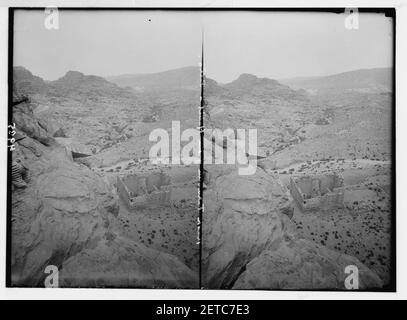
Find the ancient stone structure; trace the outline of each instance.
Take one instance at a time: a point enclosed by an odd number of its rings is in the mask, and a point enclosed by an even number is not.
[[[343,186],[343,179],[339,174],[335,173],[333,174],[306,176],[298,176],[290,178],[290,190],[291,194],[302,212],[320,209],[327,209],[342,208],[343,206],[344,195]]]
[[[167,205],[170,203],[171,193],[171,186],[170,184],[171,180],[169,176],[161,172],[144,175],[137,175],[117,176],[117,191],[120,197],[125,203],[129,210],[146,208],[150,206]]]

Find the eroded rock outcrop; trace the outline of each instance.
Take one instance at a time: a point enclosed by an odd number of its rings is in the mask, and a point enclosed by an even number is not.
[[[254,289],[284,289],[288,290],[303,289],[328,289],[345,290],[345,280],[350,274],[350,272],[345,273],[346,266],[356,266],[358,270],[358,289],[364,290],[369,289],[379,288],[383,285],[381,280],[374,272],[370,270],[357,259],[348,255],[341,254],[340,252],[334,251],[310,241],[302,239],[283,241],[277,250],[265,250],[258,257],[254,259],[247,265],[245,270],[234,284],[233,289],[245,289],[249,288]]]
[[[81,252],[65,261],[60,276],[61,285],[69,287],[121,287],[152,288],[197,288],[198,284],[198,275],[182,263],[175,257],[169,254],[148,248],[141,244],[121,237],[117,237],[113,235],[99,242],[95,248],[89,248],[81,251]]]
[[[13,94],[13,122],[17,124],[17,132],[22,133],[26,136],[30,137],[45,145],[50,146],[56,141],[50,136],[46,126],[41,120],[34,117],[33,108],[28,98],[20,94]]]
[[[280,210],[289,204],[289,199],[276,180],[261,170],[257,170],[256,174],[251,176],[239,176],[236,171],[231,171],[225,175],[221,175],[212,180],[210,185],[204,194],[204,200],[205,206],[203,224],[203,266],[204,286],[211,288],[226,288],[231,286],[242,271],[245,265],[267,248],[274,245],[284,237],[284,224],[281,218]]]
[[[30,173],[30,182],[24,191],[18,191],[13,194],[12,257],[13,283],[19,285],[37,285],[42,279],[45,266],[50,264],[61,266],[66,258],[80,251],[85,247],[94,245],[104,237],[109,221],[108,213],[116,213],[118,209],[116,200],[111,194],[101,178],[95,175],[85,167],[72,162],[62,148],[57,148],[53,150],[44,150],[43,155],[37,160],[25,161]]]

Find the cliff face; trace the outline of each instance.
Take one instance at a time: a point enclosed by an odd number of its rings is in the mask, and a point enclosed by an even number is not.
[[[46,265],[55,265],[60,269],[60,286],[86,286],[155,285],[165,287],[193,287],[195,278],[191,270],[173,256],[156,251],[124,238],[112,232],[110,227],[118,211],[117,197],[112,194],[102,178],[85,166],[73,161],[69,152],[50,137],[48,131],[34,115],[29,101],[16,105],[13,113],[15,123],[21,139],[16,142],[16,148],[12,156],[13,160],[20,159],[29,174],[26,188],[15,188],[12,193],[12,286],[43,286]],[[126,280],[118,279],[117,275],[125,276]]]
[[[52,145],[55,141],[50,134],[49,129],[44,121],[42,121],[34,116],[33,107],[29,100],[26,96],[19,94],[15,93],[13,96],[13,103],[14,105],[12,111],[13,117],[13,121],[17,126],[17,131],[20,135],[29,137],[44,145],[48,146]]]

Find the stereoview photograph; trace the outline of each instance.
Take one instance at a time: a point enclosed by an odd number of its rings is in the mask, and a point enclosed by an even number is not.
[[[336,290],[395,291],[394,87],[394,10],[340,10],[111,10],[38,8],[11,10],[9,94],[8,216],[9,226],[8,287],[146,288],[289,290]]]

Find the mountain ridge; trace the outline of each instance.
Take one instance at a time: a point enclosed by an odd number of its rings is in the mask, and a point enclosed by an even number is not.
[[[371,68],[369,69],[359,69],[325,76],[307,77],[281,79],[278,81],[295,89],[303,89],[312,94],[319,93],[359,92],[372,93],[390,92],[392,89],[392,68]]]
[[[205,77],[205,94],[208,96],[216,95],[231,99],[236,99],[254,97],[265,97],[275,99],[306,99],[307,97],[306,93],[301,90],[295,90],[286,85],[282,84],[277,80],[264,77],[261,78],[249,73],[242,73],[237,79],[225,84],[220,84],[210,78]]]
[[[132,94],[131,90],[119,86],[99,76],[93,75],[86,75],[81,72],[69,70],[61,77],[55,80],[49,81],[45,81],[40,77],[35,75],[25,67],[21,66],[17,66],[13,68],[13,82],[20,92],[27,95],[37,95],[35,94],[54,96],[69,96],[84,99],[95,99],[98,97],[111,97],[116,95],[131,96]]]
[[[164,90],[178,88],[194,89],[198,90],[200,85],[200,68],[197,66],[188,66],[186,67],[178,68],[155,73],[133,74],[134,75],[128,74],[110,77],[105,78],[121,87],[128,86],[139,91],[152,90]]]

